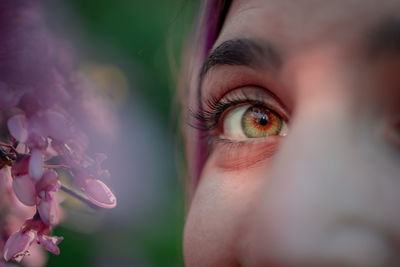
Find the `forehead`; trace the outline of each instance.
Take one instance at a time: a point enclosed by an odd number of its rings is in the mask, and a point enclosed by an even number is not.
[[[231,7],[220,35],[215,45],[217,45],[225,40],[240,37],[245,37],[263,39],[267,38],[273,41],[279,45],[285,47],[289,50],[294,46],[311,47],[322,42],[340,42],[357,39],[364,33],[389,18],[400,18],[400,1],[396,0],[338,0],[332,1],[310,0],[234,0]]]

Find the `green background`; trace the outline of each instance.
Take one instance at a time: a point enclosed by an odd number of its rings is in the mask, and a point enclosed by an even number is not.
[[[138,196],[132,203],[132,208],[125,204],[118,214],[113,211],[103,211],[99,214],[85,210],[77,211],[85,216],[78,216],[78,222],[71,223],[74,217],[73,212],[67,211],[67,222],[53,230],[55,234],[65,238],[60,245],[61,252],[60,256],[50,255],[47,266],[183,266],[181,241],[184,221],[184,199],[183,184],[176,169],[176,154],[182,149],[175,145],[177,134],[176,107],[174,107],[176,74],[184,42],[198,8],[198,1],[167,0],[149,1],[117,0],[110,1],[88,0],[46,1],[46,13],[49,26],[52,31],[71,42],[77,53],[79,62],[89,62],[95,65],[111,65],[117,67],[127,81],[128,92],[124,93],[119,104],[119,113],[126,122],[132,121],[132,136],[118,138],[120,142],[136,142],[135,132],[141,136],[151,134],[153,139],[148,143],[150,152],[145,149],[149,155],[161,158],[160,163],[146,165],[148,169],[160,169],[146,175],[146,167],[140,171],[141,177],[135,177],[136,184],[130,184],[125,187],[140,187],[142,182],[153,181],[152,187],[144,197]],[[83,231],[73,225],[86,223],[91,220],[95,222],[92,231]],[[126,156],[125,166],[135,163],[135,156]],[[113,168],[125,168],[117,163],[109,167],[113,175]],[[135,122],[144,117],[147,127]],[[123,184],[125,180],[113,177],[114,181]],[[133,149],[140,159],[141,149]],[[114,145],[108,142],[105,151]],[[127,219],[119,218],[120,214],[126,214]],[[113,155],[114,162],[118,162],[118,156]],[[117,198],[124,198],[115,190]],[[153,197],[159,195],[163,197]]]

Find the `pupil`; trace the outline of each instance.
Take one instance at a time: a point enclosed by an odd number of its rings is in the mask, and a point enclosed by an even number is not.
[[[259,124],[263,126],[266,126],[268,123],[268,117],[265,115],[261,117],[259,121]]]

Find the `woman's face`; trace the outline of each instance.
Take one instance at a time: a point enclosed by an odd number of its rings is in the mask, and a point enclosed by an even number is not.
[[[208,154],[196,191],[191,201],[184,236],[185,261],[188,266],[399,266],[400,240],[400,2],[396,0],[373,1],[357,0],[322,1],[310,0],[291,1],[287,0],[234,0],[221,31],[197,81],[200,85],[191,88],[199,98],[191,102],[200,104],[204,112],[197,117],[205,131]]]

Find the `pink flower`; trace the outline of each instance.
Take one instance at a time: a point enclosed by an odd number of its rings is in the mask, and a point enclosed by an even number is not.
[[[75,182],[86,194],[89,200],[94,204],[100,207],[105,208],[114,208],[117,203],[115,195],[112,192],[103,182],[97,179],[91,177],[84,172],[80,171],[77,171],[75,177]]]
[[[29,254],[29,249],[34,240],[44,246],[47,250],[57,255],[61,252],[60,251],[57,245],[63,240],[63,237],[51,236],[47,235],[50,233],[50,228],[37,219],[33,219],[26,221],[24,226],[21,230],[14,233],[9,237],[4,247],[3,257],[7,261],[11,259],[16,262],[20,262],[24,256]]]
[[[41,192],[43,191],[48,192],[52,191],[54,192],[58,190],[59,190],[60,186],[60,182],[59,182],[57,173],[55,171],[51,170],[47,170],[43,175],[40,180],[36,183],[36,191],[40,193]]]
[[[11,171],[13,177],[20,176],[28,174],[29,164],[29,159],[30,159],[28,155],[23,155],[19,157],[17,157],[17,159],[12,166]]]
[[[32,206],[36,205],[36,193],[35,184],[33,180],[27,175],[22,175],[14,178],[13,183],[13,188],[16,195],[20,201],[24,204],[28,206]]]
[[[71,127],[72,126],[65,113],[61,112],[61,110],[47,109],[41,114],[42,130],[45,135],[57,140],[61,141],[65,141],[69,139],[73,133]]]
[[[37,208],[41,219],[44,223],[50,226],[53,226],[58,224],[60,219],[60,213],[59,206],[55,198],[54,193],[48,192],[43,192],[42,190],[42,196],[39,204]]]
[[[87,151],[91,137],[86,134],[95,125],[108,126],[115,120],[103,114],[111,114],[109,104],[98,96],[95,89],[78,77],[69,53],[62,50],[68,45],[60,46],[46,29],[39,1],[13,0],[1,0],[0,5],[0,91],[0,129],[2,133],[0,143],[0,204],[2,224],[0,231],[0,252],[6,261],[11,260],[19,262],[27,253],[34,240],[54,254],[60,254],[58,245],[63,238],[51,236],[52,227],[60,223],[61,211],[57,195],[60,189],[87,204],[107,208],[116,207],[116,198],[110,189],[99,179],[109,178],[109,171],[101,169],[101,164],[107,157],[103,154],[96,154],[92,158]],[[62,185],[58,175],[62,172],[65,179],[70,179],[69,184],[75,183],[77,187],[71,189]],[[105,127],[112,130],[116,127]],[[95,128],[97,132],[103,130]]]
[[[7,125],[11,135],[17,140],[21,142],[25,142],[28,138],[28,132],[27,127],[28,129],[28,124],[26,118],[24,114],[17,114],[19,115],[15,115],[12,117],[7,121]]]
[[[35,239],[35,234],[33,231],[29,231],[23,232],[20,231],[13,233],[7,241],[4,248],[4,259],[7,261],[11,259],[16,262],[20,262],[24,256],[28,254],[28,249],[32,243]]]
[[[28,171],[30,177],[37,181],[42,177],[43,171],[43,155],[41,151],[37,149],[34,149],[31,154],[29,162],[29,166]]]
[[[43,245],[47,250],[56,255],[58,255],[60,254],[60,250],[57,245],[65,238],[61,237],[52,236],[54,237],[38,234],[38,239],[39,243]]]
[[[82,188],[85,192],[91,202],[103,208],[113,208],[115,207],[117,203],[116,198],[109,188],[101,181],[97,179],[86,179],[85,182],[85,186]]]

